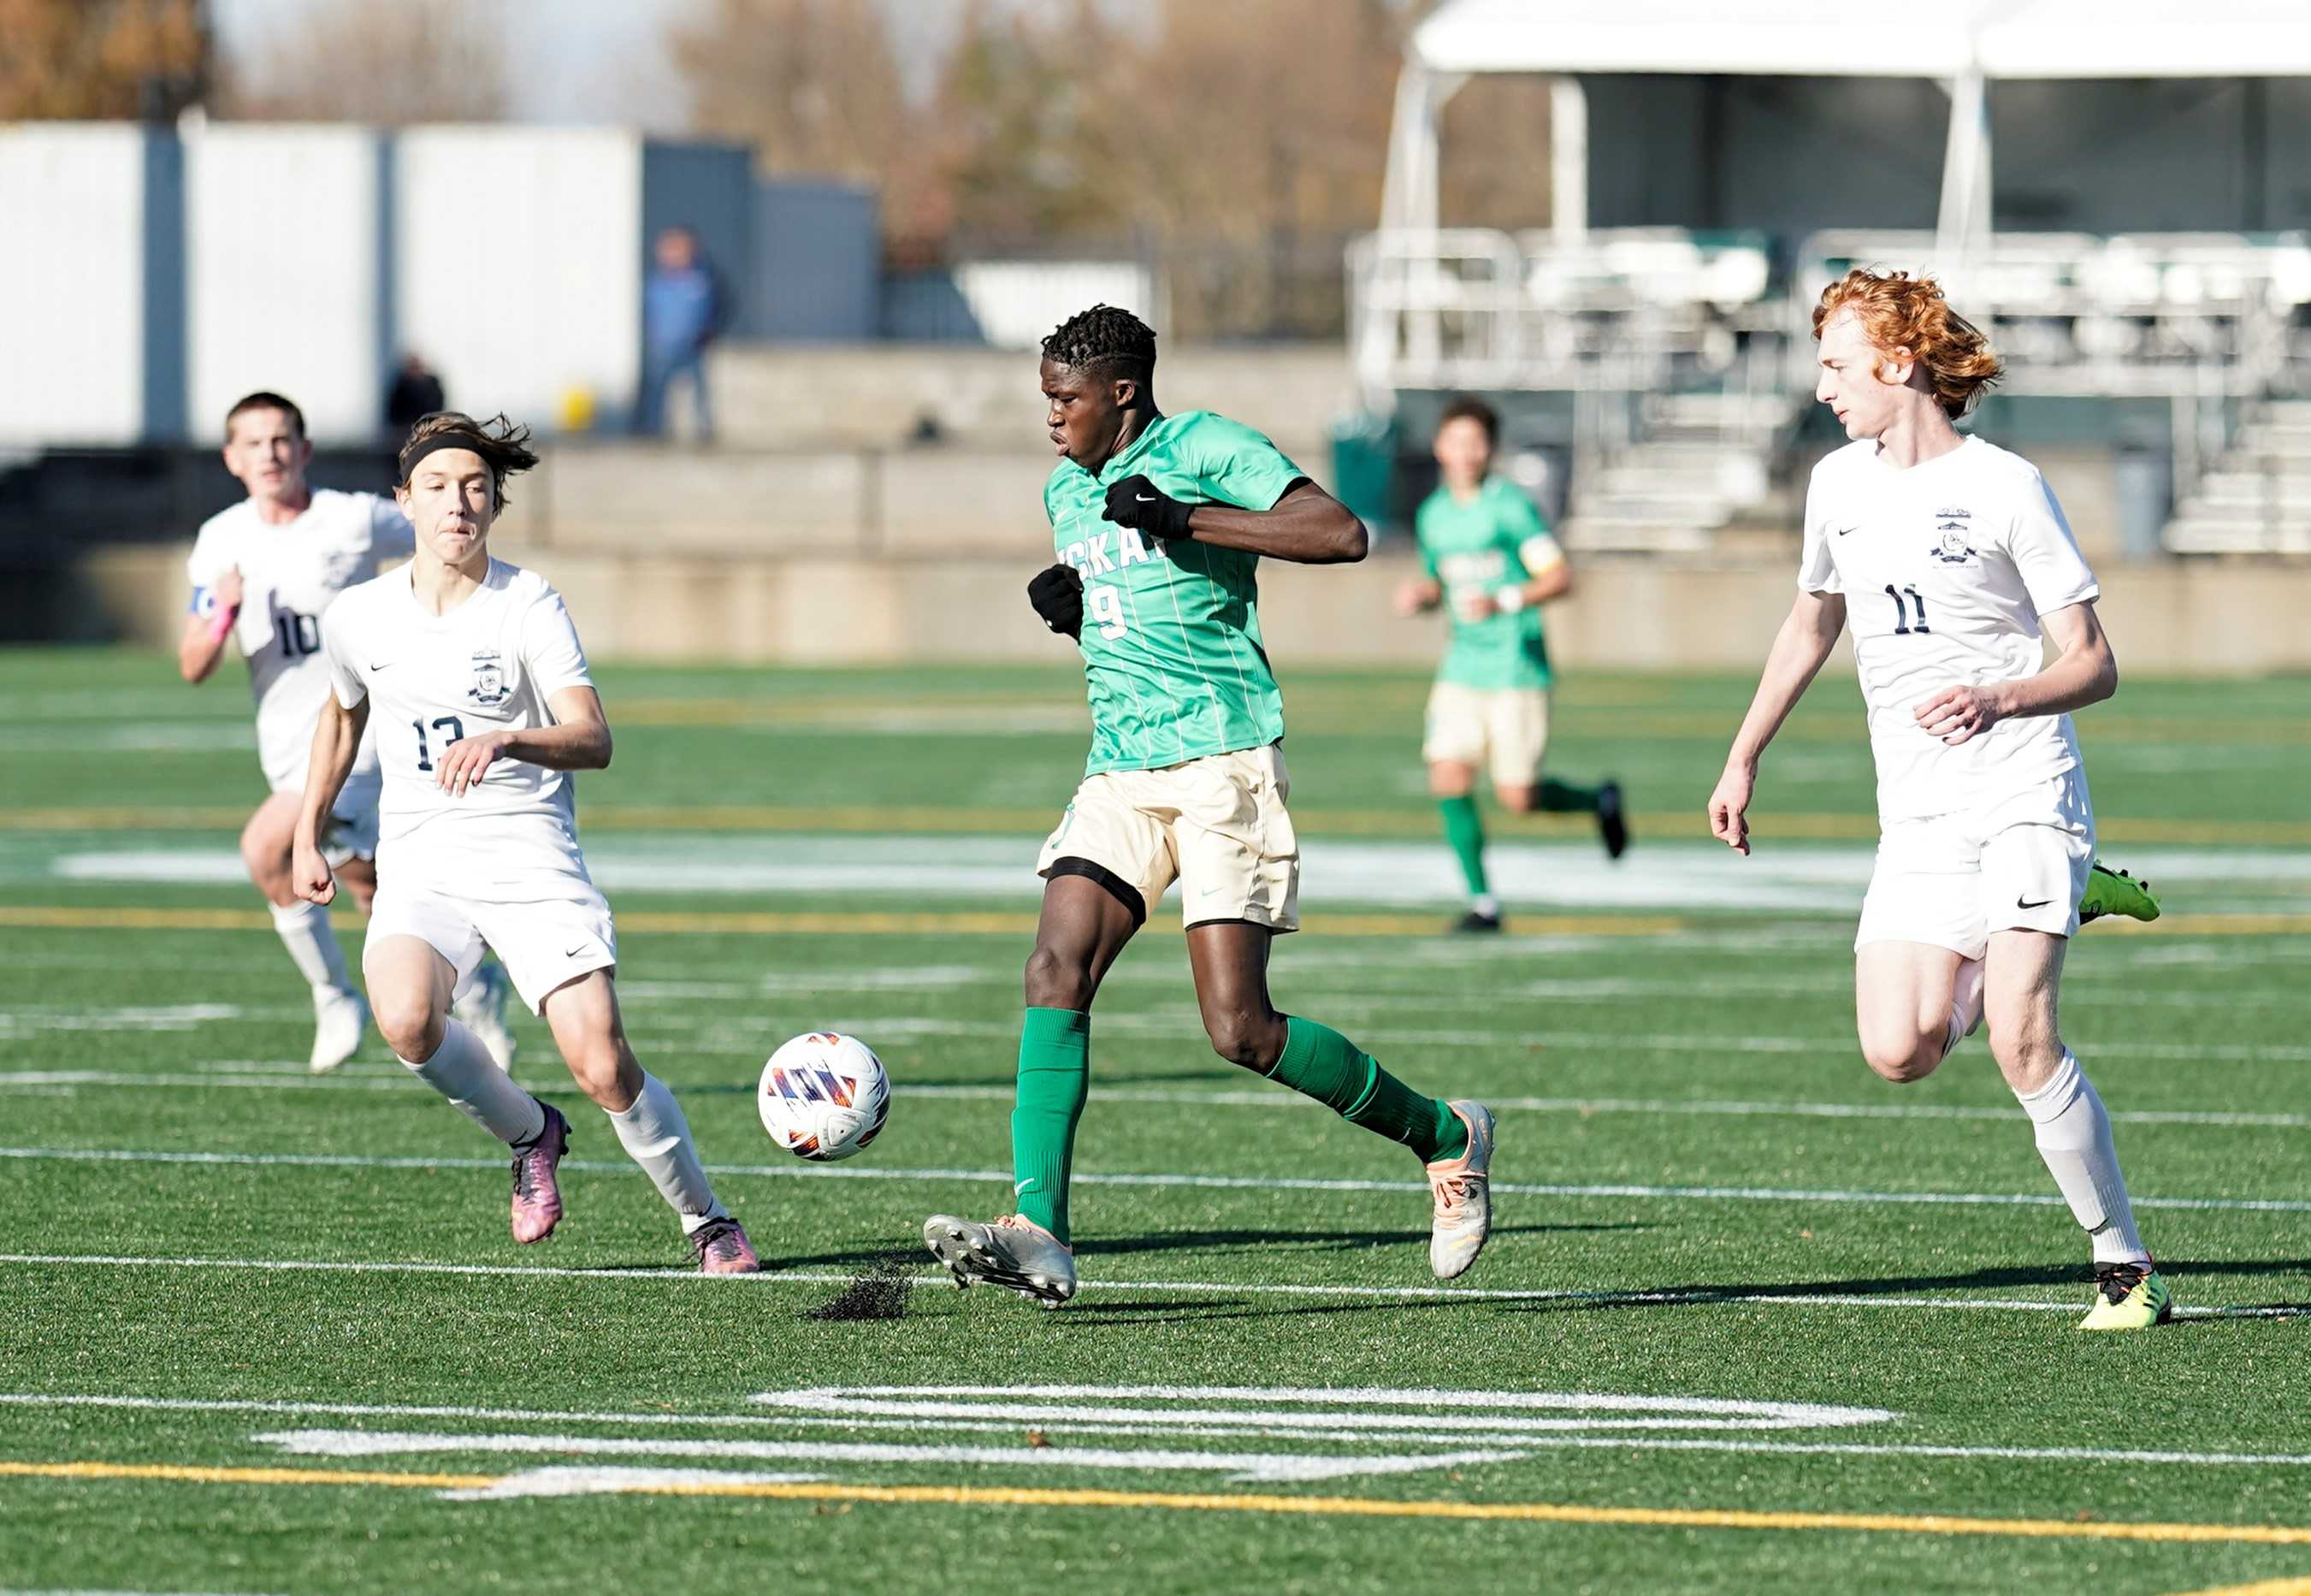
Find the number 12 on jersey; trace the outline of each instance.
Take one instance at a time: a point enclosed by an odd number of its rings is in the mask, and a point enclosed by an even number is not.
[[[422,719],[411,722],[417,735],[419,756],[417,769],[422,772],[432,772],[434,767],[431,760],[426,724]],[[431,724],[434,730],[448,730],[445,746],[463,739],[465,736],[461,720],[455,716],[446,716],[433,720]]]

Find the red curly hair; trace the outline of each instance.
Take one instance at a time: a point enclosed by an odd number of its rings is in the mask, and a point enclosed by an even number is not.
[[[1949,309],[1940,284],[1929,276],[1856,267],[1825,288],[1812,314],[1812,333],[1818,340],[1829,319],[1850,307],[1870,343],[1883,353],[1906,350],[1926,373],[1935,399],[1953,420],[1965,414],[2002,374],[2002,365],[1984,334]]]

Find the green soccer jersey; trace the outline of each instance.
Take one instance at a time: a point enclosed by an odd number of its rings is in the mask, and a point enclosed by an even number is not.
[[[1463,503],[1440,485],[1417,511],[1416,533],[1425,571],[1445,589],[1445,606],[1452,618],[1451,640],[1438,672],[1438,680],[1478,689],[1546,688],[1551,679],[1539,606],[1471,622],[1462,619],[1453,603],[1454,594],[1471,587],[1489,593],[1522,583],[1560,554],[1533,502],[1518,488],[1497,477],[1488,477],[1474,497]]]
[[[1107,486],[1138,474],[1182,502],[1268,510],[1304,475],[1263,435],[1212,412],[1190,412],[1161,418],[1094,475],[1063,459],[1046,484],[1045,501],[1059,559],[1079,571],[1085,584],[1081,650],[1086,663],[1094,737],[1086,774],[1151,769],[1275,743],[1285,734],[1280,693],[1263,647],[1257,614],[1256,555],[1186,540],[1156,540],[1103,519]]]

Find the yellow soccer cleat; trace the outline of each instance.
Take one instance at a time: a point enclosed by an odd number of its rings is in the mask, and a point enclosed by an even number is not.
[[[2172,1295],[2163,1278],[2147,1264],[2101,1264],[2097,1267],[2097,1300],[2078,1327],[2084,1330],[2145,1330],[2168,1321],[2172,1316]]]
[[[2081,926],[2103,916],[2115,914],[2147,922],[2158,920],[2162,911],[2147,881],[2137,881],[2125,871],[2114,871],[2097,859],[2091,865],[2089,882],[2080,902],[2079,916]]]

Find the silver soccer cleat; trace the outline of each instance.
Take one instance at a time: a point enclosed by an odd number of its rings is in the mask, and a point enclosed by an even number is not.
[[[935,1215],[924,1223],[924,1241],[937,1260],[948,1269],[959,1289],[981,1283],[1001,1286],[1053,1310],[1066,1303],[1077,1293],[1077,1277],[1072,1251],[1038,1225],[1016,1214],[985,1225],[946,1215]]]

